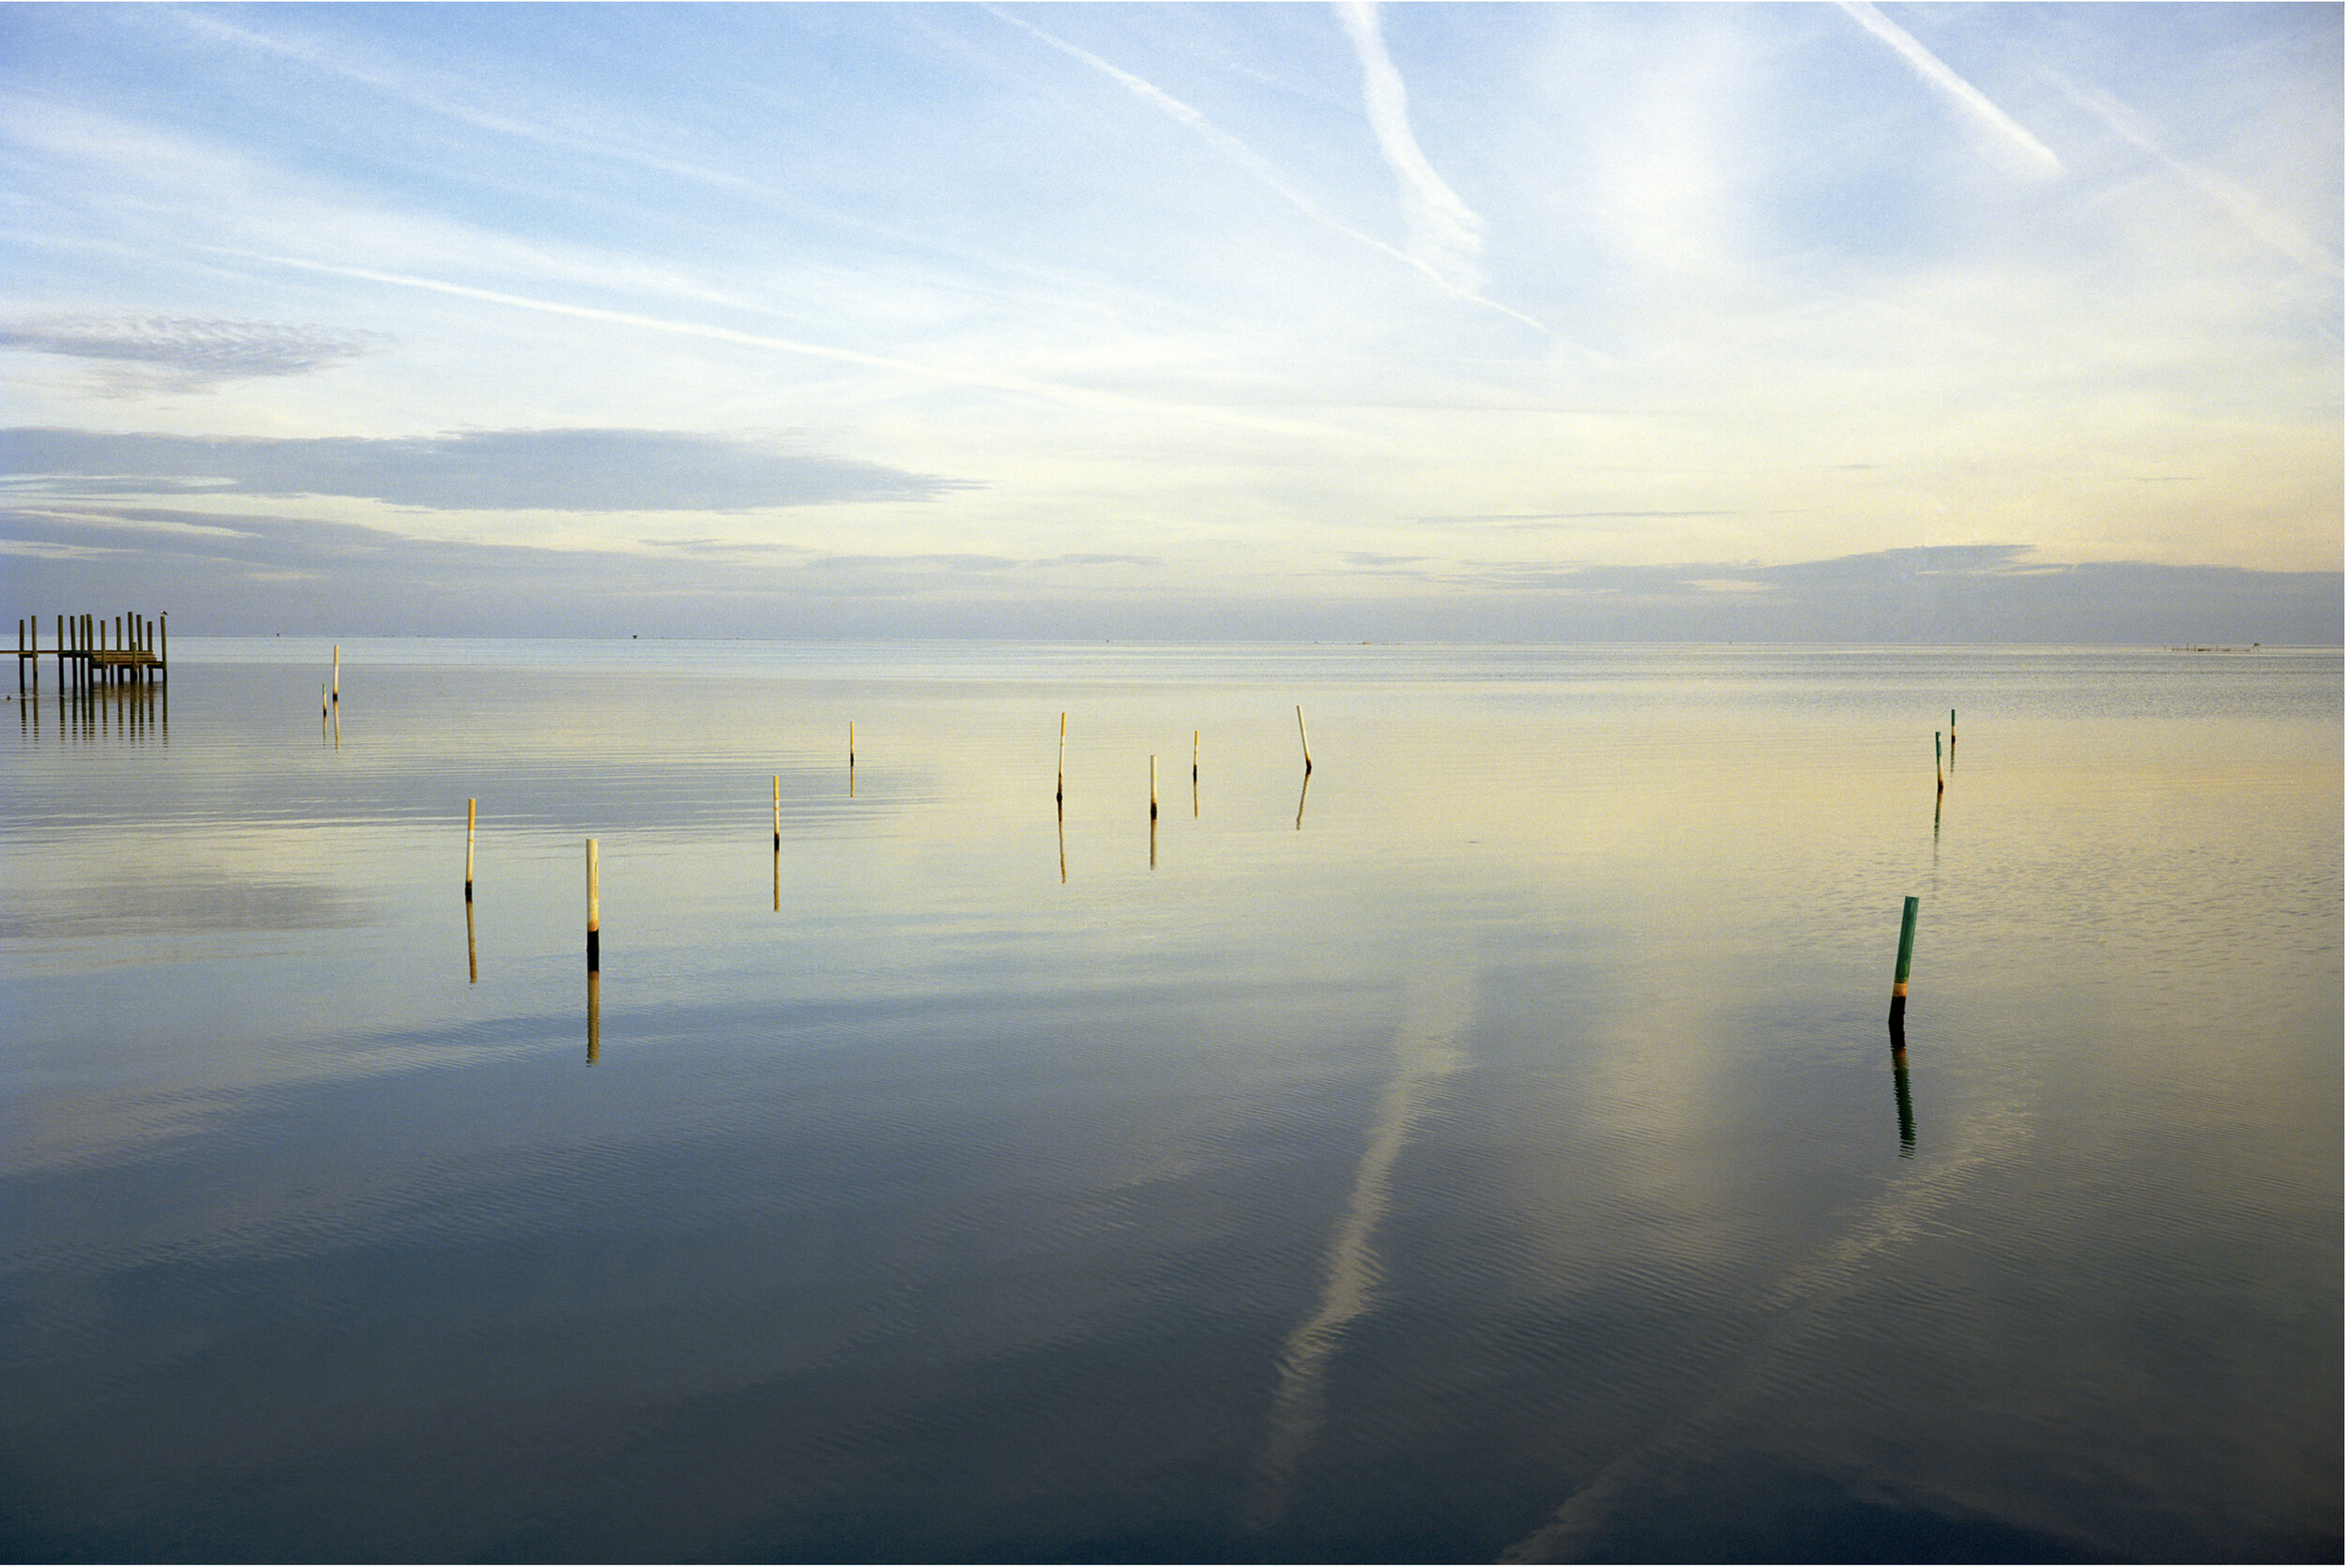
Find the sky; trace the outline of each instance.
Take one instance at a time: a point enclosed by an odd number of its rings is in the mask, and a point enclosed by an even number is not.
[[[1139,639],[1971,641],[2338,644],[2341,602],[2341,7],[2334,5],[1854,4],[1,6],[0,571],[23,613],[163,609],[186,633]]]

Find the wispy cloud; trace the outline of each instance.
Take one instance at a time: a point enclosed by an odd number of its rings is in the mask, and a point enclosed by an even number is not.
[[[1485,221],[1438,175],[1417,143],[1409,119],[1406,85],[1384,45],[1375,0],[1337,0],[1335,8],[1361,61],[1365,111],[1380,149],[1399,182],[1402,209],[1411,236],[1411,254],[1456,287],[1477,289],[1482,280],[1475,260],[1481,251]]]
[[[21,427],[0,431],[0,460],[17,483],[105,495],[168,492],[261,495],[340,495],[442,510],[724,510],[852,502],[931,500],[968,483],[798,450],[779,441],[662,431],[601,429],[473,432],[395,439],[205,437]]]
[[[1434,262],[1394,246],[1340,221],[1287,181],[1271,162],[1240,139],[1212,123],[1202,113],[1144,79],[1015,16],[990,7],[991,13],[1110,78],[1199,136],[1313,221],[1350,240],[1389,256],[1418,272],[1448,293],[1510,317],[1553,337],[1552,329],[1535,318],[1477,293],[1471,275],[1462,282]],[[1440,185],[1429,167],[1425,174]]]
[[[631,327],[662,333],[762,348],[851,365],[890,370],[923,379],[1013,392],[1074,405],[1162,413],[1178,412],[1202,419],[1289,434],[1325,432],[1297,421],[1268,419],[1209,404],[1181,404],[1133,397],[1104,389],[1079,387],[905,358],[695,322],[607,309],[483,288],[445,280],[286,256],[231,251],[221,253],[245,255],[274,265],[480,300],[533,312]]]
[[[2340,277],[2339,259],[2280,214],[2275,212],[2239,183],[2198,163],[2175,158],[2163,148],[2147,121],[2107,93],[2076,82],[2051,67],[2038,69],[2063,94],[2108,126],[2120,138],[2157,160],[2184,183],[2233,219],[2247,233],[2299,266],[2332,278]]]
[[[202,392],[236,379],[297,374],[327,369],[362,356],[386,340],[382,334],[348,331],[330,333],[316,327],[251,321],[121,314],[56,314],[0,323],[0,346],[104,363],[111,373],[97,389],[109,396],[142,396],[159,392]]]
[[[2018,152],[2017,168],[2042,178],[2059,175],[2064,171],[2057,156],[1918,40],[1881,13],[1869,0],[1838,0],[1844,11],[1899,55],[1923,80],[1946,96],[1996,139],[1993,145]]]
[[[1606,520],[1668,519],[1744,515],[1733,510],[1596,510],[1569,512],[1432,515],[1416,518],[1417,522],[1429,525],[1449,524],[1486,525],[1513,528],[1540,528],[1573,523]]]
[[[498,134],[601,159],[623,160],[658,173],[739,191],[754,190],[754,182],[741,175],[681,160],[602,137],[556,129],[467,103],[451,95],[432,91],[399,72],[362,64],[347,55],[302,40],[244,29],[202,8],[171,8],[168,14],[199,34],[299,63],[311,69],[353,82],[417,108]]]

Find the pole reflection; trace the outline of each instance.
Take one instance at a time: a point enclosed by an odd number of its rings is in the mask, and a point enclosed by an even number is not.
[[[1916,1145],[1915,1120],[1912,1098],[1908,1058],[1902,1022],[1891,1025],[1893,1077],[1897,1110],[1901,1158],[1913,1158]]]

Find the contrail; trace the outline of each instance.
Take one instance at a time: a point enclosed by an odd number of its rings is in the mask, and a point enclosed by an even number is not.
[[[1298,1463],[1319,1433],[1328,1364],[1341,1345],[1345,1327],[1373,1305],[1380,1270],[1371,1242],[1390,1205],[1390,1178],[1428,1083],[1458,1065],[1460,1040],[1470,1006],[1468,975],[1456,969],[1424,982],[1413,982],[1395,1041],[1395,1065],[1374,1120],[1346,1205],[1328,1249],[1325,1276],[1317,1308],[1285,1340],[1265,1447],[1258,1459],[1241,1518],[1242,1529],[1257,1531],[1274,1523],[1284,1512]]]
[[[174,8],[167,12],[177,23],[200,33],[287,58],[359,84],[419,108],[495,132],[594,157],[623,160],[661,173],[737,190],[755,190],[754,183],[740,176],[571,132],[561,131],[431,94],[388,72],[367,69],[306,43],[250,31],[211,14]]]
[[[1435,265],[1341,221],[1288,183],[1268,160],[1238,138],[1211,123],[1201,112],[1166,93],[1150,82],[998,8],[988,7],[995,16],[1104,74],[1196,133],[1309,219],[1342,236],[1383,253],[1420,273],[1443,291],[1508,316],[1553,337],[1553,330],[1538,320],[1451,281]]]
[[[1288,434],[1329,434],[1327,428],[1292,421],[1268,419],[1210,405],[1171,404],[1096,388],[1077,388],[1019,377],[963,371],[864,352],[708,325],[543,299],[434,279],[207,245],[204,249],[295,268],[449,295],[530,311],[743,345],[899,372],[924,378],[1047,399],[1079,406],[1103,406],[1155,413],[1177,412]]]
[[[1903,58],[1925,81],[1943,92],[1983,124],[2025,154],[2030,172],[2043,178],[2063,175],[2064,167],[2050,150],[1911,35],[1882,15],[1871,0],[1838,0],[1843,10]]]
[[[2075,82],[2049,67],[2040,67],[2041,73],[2070,99],[2096,116],[2119,137],[2164,164],[2177,177],[2229,215],[2252,236],[2300,266],[2334,278],[2340,276],[2340,263],[2306,234],[2259,202],[2247,190],[2218,173],[2172,157],[2160,146],[2142,119],[2109,95]]]
[[[1406,87],[1383,43],[1375,0],[1335,0],[1336,10],[1362,63],[1364,107],[1380,148],[1399,182],[1404,214],[1413,237],[1412,251],[1429,266],[1443,269],[1462,287],[1480,282],[1470,258],[1480,253],[1483,221],[1435,172],[1415,140],[1408,115]]]

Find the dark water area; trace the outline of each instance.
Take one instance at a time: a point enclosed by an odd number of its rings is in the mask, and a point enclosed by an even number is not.
[[[2341,706],[2338,650],[1376,647],[385,641],[343,644],[339,719],[319,717],[326,644],[177,639],[169,691],[23,705],[1,733],[0,1552],[16,1560],[2338,1560],[2341,1551]],[[1884,1029],[1903,898],[1921,900],[1903,1069]],[[589,1021],[584,840],[599,842],[600,967]],[[474,902],[464,898],[466,798],[479,799]],[[1958,721],[1942,792],[1931,742]]]

